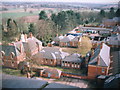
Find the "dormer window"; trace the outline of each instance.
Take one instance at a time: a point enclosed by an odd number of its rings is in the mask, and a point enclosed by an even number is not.
[[[14,52],[11,52],[11,59],[13,59],[15,55]]]
[[[1,51],[1,55],[0,55],[2,59],[5,55],[5,52],[3,51]]]

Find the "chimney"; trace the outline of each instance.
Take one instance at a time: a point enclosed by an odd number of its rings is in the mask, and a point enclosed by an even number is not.
[[[94,49],[92,49],[91,54],[91,58],[94,54]]]
[[[30,32],[29,35],[30,38],[34,37],[33,36],[32,32]]]
[[[97,60],[97,65],[100,65],[100,55],[98,55]]]
[[[40,46],[38,42],[36,42],[36,43],[38,50],[39,52],[40,50]]]
[[[20,51],[22,54],[23,50],[22,48],[23,48],[21,43],[20,46]]]

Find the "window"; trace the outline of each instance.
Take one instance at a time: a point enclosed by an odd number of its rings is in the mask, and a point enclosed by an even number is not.
[[[11,59],[13,59],[15,55],[14,52],[11,52]]]
[[[75,69],[77,66],[75,62],[75,64]]]
[[[72,67],[74,67],[74,63],[72,63]]]
[[[65,61],[65,66],[67,66],[67,63]]]
[[[62,62],[62,66],[64,66],[64,62]]]
[[[78,64],[78,68],[80,68],[79,62]]]
[[[46,62],[47,64],[47,60],[46,58]]]
[[[105,73],[105,69],[103,67],[102,69],[102,73]]]
[[[68,66],[69,68],[70,64],[68,61]]]
[[[51,64],[53,63],[51,58],[51,62],[50,60]]]

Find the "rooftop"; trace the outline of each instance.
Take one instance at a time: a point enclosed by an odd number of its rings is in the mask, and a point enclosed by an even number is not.
[[[100,61],[99,66],[109,66],[110,62],[110,47],[103,43],[102,45],[102,49],[100,49],[100,45],[95,49],[94,54],[91,58],[89,64],[92,65],[97,65],[98,61],[97,62],[97,57],[100,56]]]
[[[2,74],[2,88],[33,88],[37,90],[38,88],[42,88],[43,86],[47,84],[47,82],[43,80],[29,79],[29,78],[14,76],[12,75]]]

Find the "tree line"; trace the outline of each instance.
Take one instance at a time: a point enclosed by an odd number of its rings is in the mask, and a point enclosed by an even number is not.
[[[32,32],[34,35],[36,37],[44,43],[44,45],[47,45],[47,43],[51,42],[53,37],[58,33],[59,34],[63,32],[65,33],[66,32],[75,28],[76,26],[81,25],[93,23],[96,23],[101,24],[102,20],[105,18],[110,18],[110,19],[114,17],[120,17],[120,9],[117,9],[115,12],[114,8],[109,8],[111,9],[107,12],[106,13],[104,9],[100,10],[100,12],[77,12],[72,10],[62,11],[61,11],[57,13],[52,13],[50,17],[48,17],[47,13],[44,11],[40,11],[39,16],[39,20],[35,23],[25,23],[22,19],[16,20],[11,19],[11,18],[4,20],[3,21],[1,26],[2,28],[2,40],[5,41],[13,41],[17,36],[17,38],[20,37],[21,32],[23,32],[27,33]]]

